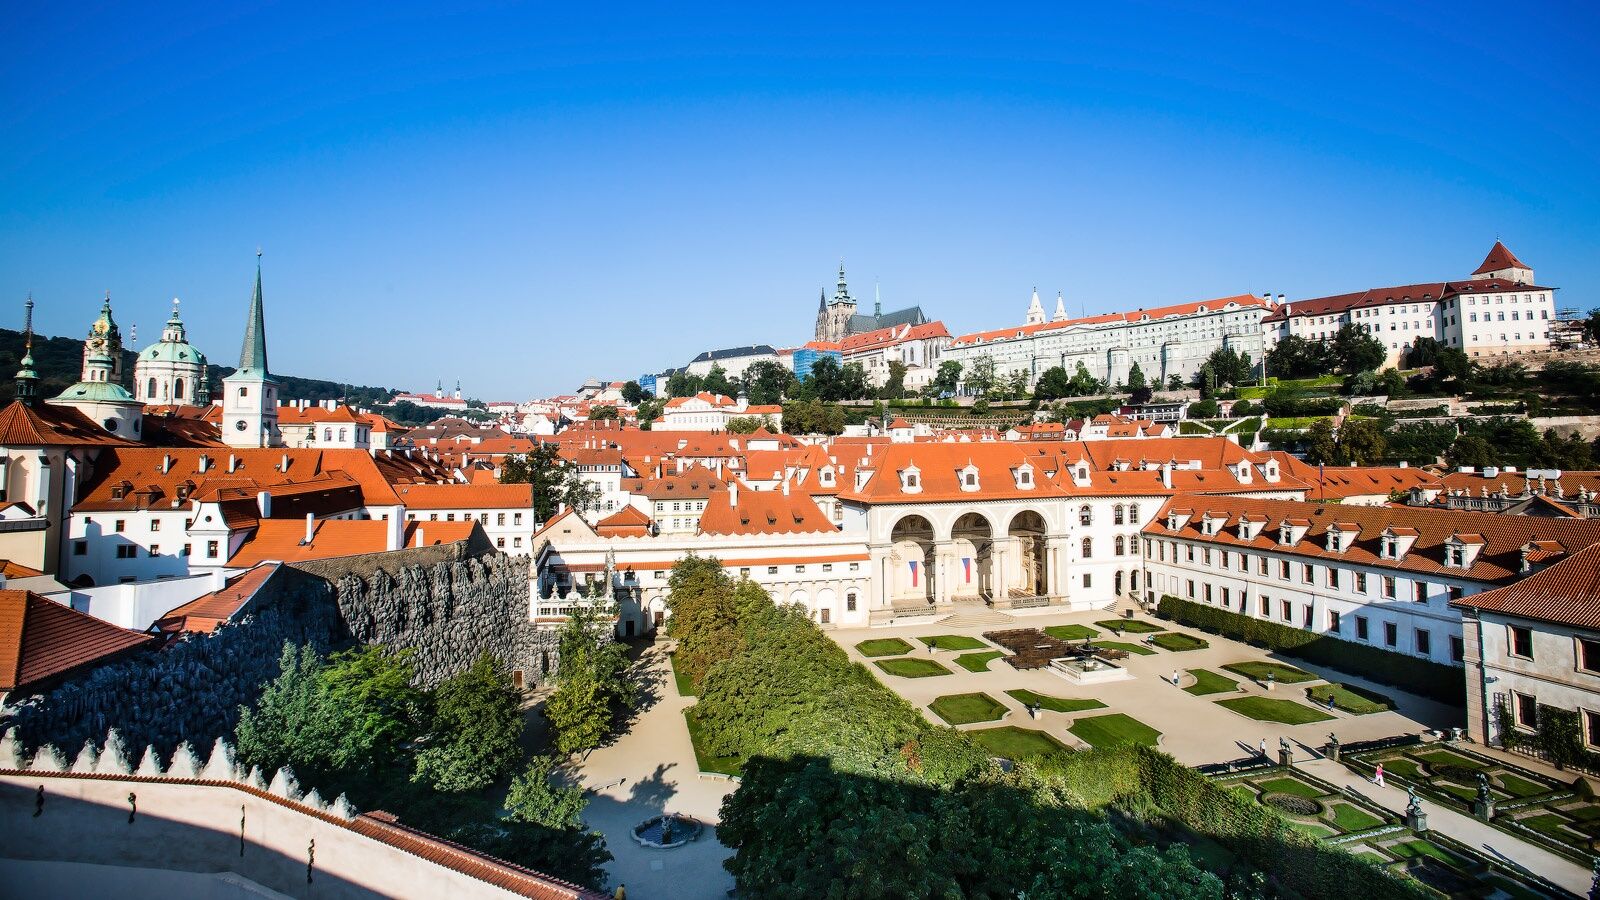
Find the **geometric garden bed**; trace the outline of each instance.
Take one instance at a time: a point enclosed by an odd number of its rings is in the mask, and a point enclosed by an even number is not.
[[[1468,815],[1479,792],[1479,775],[1483,778],[1496,805],[1492,825],[1588,866],[1593,841],[1600,837],[1600,808],[1582,777],[1565,783],[1458,745],[1434,741],[1340,756],[1342,763],[1368,777],[1378,763],[1384,766],[1386,782],[1392,778],[1398,785],[1414,785],[1421,795]]]
[[[1267,766],[1215,777],[1216,784],[1244,799],[1251,799],[1276,811],[1294,828],[1394,872],[1411,876],[1445,895],[1486,896],[1496,888],[1513,897],[1542,896],[1540,891],[1530,892],[1517,875],[1486,857],[1436,832],[1416,833],[1405,827],[1396,815],[1355,793],[1349,793],[1297,769]]]

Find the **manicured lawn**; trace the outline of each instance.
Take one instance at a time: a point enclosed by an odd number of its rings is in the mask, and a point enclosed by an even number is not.
[[[1299,683],[1317,680],[1317,676],[1291,666],[1269,661],[1247,661],[1225,665],[1221,668],[1260,682],[1265,682],[1269,674],[1273,676],[1273,680],[1278,683]]]
[[[1046,635],[1065,641],[1080,641],[1086,638],[1093,638],[1099,635],[1099,631],[1080,624],[1070,624],[1068,625],[1047,626],[1043,630]]]
[[[1362,688],[1332,683],[1313,687],[1307,689],[1307,696],[1319,706],[1325,706],[1331,694],[1335,708],[1357,715],[1371,714],[1395,708],[1393,700],[1387,696]]]
[[[1531,797],[1548,792],[1551,788],[1510,773],[1502,773],[1494,777],[1507,792],[1519,798]]]
[[[956,664],[972,672],[986,672],[990,662],[1003,656],[1003,651],[985,651],[981,652],[963,654],[953,659]]]
[[[1291,777],[1283,777],[1259,783],[1259,787],[1266,792],[1289,794],[1310,799],[1314,799],[1324,795],[1324,791],[1297,778]]]
[[[910,653],[914,646],[899,638],[884,638],[862,641],[856,645],[856,649],[864,656],[869,657],[892,656]]]
[[[675,654],[669,656],[669,661],[675,686],[679,695],[685,697],[695,696],[691,680],[677,669]]]
[[[1562,816],[1552,813],[1547,813],[1515,820],[1517,823],[1554,839],[1569,843],[1582,838],[1578,835],[1561,827],[1568,821]]]
[[[1335,825],[1342,831],[1347,833],[1361,831],[1381,825],[1382,820],[1358,808],[1348,804],[1339,803],[1332,806],[1332,819]]]
[[[1179,652],[1203,649],[1209,647],[1209,641],[1179,632],[1170,632],[1156,635],[1152,639],[1153,644],[1169,651]]]
[[[1274,722],[1289,725],[1296,725],[1329,720],[1331,716],[1294,701],[1272,699],[1254,696],[1214,701],[1219,705],[1256,720]]]
[[[1003,726],[966,732],[992,755],[1016,761],[1027,761],[1032,762],[1052,758],[1063,758],[1073,753],[1066,746],[1044,732],[1012,726]]]
[[[1292,828],[1307,834],[1320,840],[1334,836],[1336,832],[1326,826],[1293,820],[1289,820],[1288,825]]]
[[[957,651],[988,649],[989,645],[977,638],[959,635],[938,635],[922,637],[918,639],[931,649]]]
[[[1390,845],[1385,849],[1402,859],[1414,859],[1424,857],[1429,857],[1453,865],[1457,862],[1455,857],[1430,842],[1419,839]]]
[[[1068,730],[1078,738],[1096,748],[1107,748],[1126,745],[1141,745],[1155,747],[1161,733],[1131,717],[1120,713],[1108,714],[1078,719]]]
[[[703,771],[736,776],[740,774],[744,760],[736,756],[723,757],[711,756],[702,747],[702,734],[695,707],[688,707],[683,713],[699,769]]]
[[[1196,679],[1196,683],[1183,689],[1196,696],[1236,690],[1238,685],[1236,680],[1205,669],[1192,669],[1186,671]]]
[[[1003,717],[1007,711],[1005,706],[985,693],[972,693],[970,694],[946,695],[934,700],[929,707],[934,713],[951,725],[958,725],[997,720]]]
[[[1102,620],[1094,623],[1107,631],[1135,634],[1152,633],[1166,630],[1164,626],[1136,619],[1126,620]]]
[[[1062,713],[1070,713],[1102,708],[1107,705],[1097,700],[1084,698],[1064,698],[1045,695],[1026,689],[1006,690],[1007,694],[1025,706],[1032,706]]]
[[[1095,641],[1094,646],[1126,651],[1133,654],[1142,655],[1154,655],[1156,651],[1146,646],[1131,643],[1111,641]]]
[[[917,678],[938,676],[951,674],[950,670],[934,660],[915,658],[893,659],[876,661],[876,665],[889,674],[909,678]]]
[[[1484,769],[1484,764],[1470,758],[1444,750],[1437,750],[1415,755],[1435,769],[1443,765],[1451,765],[1474,770]]]
[[[1395,759],[1393,760],[1382,760],[1386,773],[1393,774],[1414,782],[1423,780],[1420,767],[1417,763],[1408,759]]]

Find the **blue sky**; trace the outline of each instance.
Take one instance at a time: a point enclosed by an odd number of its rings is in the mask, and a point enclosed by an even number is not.
[[[13,5],[0,47],[0,320],[15,328],[31,289],[42,332],[80,335],[110,288],[120,322],[153,340],[174,296],[182,297],[192,339],[220,363],[237,358],[257,245],[263,246],[272,366],[290,374],[416,389],[459,377],[470,395],[502,400],[569,390],[588,376],[627,377],[681,363],[704,349],[755,342],[789,345],[809,339],[818,294],[844,259],[858,298],[879,281],[886,309],[917,302],[957,333],[1020,322],[1032,287],[1092,313],[1266,290],[1302,298],[1384,284],[1466,276],[1499,235],[1573,308],[1600,304],[1600,67],[1592,56],[1600,19],[1587,5],[1145,3],[1112,6],[804,7],[449,4],[449,14],[398,2],[374,13],[338,4]]]

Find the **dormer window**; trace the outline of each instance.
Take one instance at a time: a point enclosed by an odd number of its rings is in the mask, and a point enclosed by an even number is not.
[[[1013,470],[1017,487],[1024,489],[1031,489],[1034,485],[1033,468],[1028,464],[1025,463]]]
[[[1293,529],[1286,523],[1280,526],[1279,544],[1288,545],[1293,544]]]
[[[1385,534],[1380,541],[1380,557],[1384,559],[1396,559],[1396,545],[1395,538],[1391,535]]]
[[[900,477],[902,484],[902,491],[912,493],[920,492],[921,488],[920,481],[920,470],[913,466],[900,471]]]
[[[964,492],[971,492],[979,490],[979,472],[976,466],[969,462],[967,466],[957,472],[959,485]]]

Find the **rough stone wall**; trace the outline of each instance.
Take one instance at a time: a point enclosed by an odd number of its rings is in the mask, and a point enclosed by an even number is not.
[[[429,688],[467,667],[486,649],[523,674],[527,686],[544,679],[557,665],[556,632],[535,629],[530,619],[529,557],[492,554],[464,559],[442,546],[300,566],[284,566],[266,583],[240,622],[93,671],[7,709],[0,721],[29,752],[46,742],[68,749],[102,741],[109,728],[116,730],[133,746],[152,745],[164,759],[183,741],[201,747],[233,734],[241,706],[254,703],[267,683],[279,674],[278,663],[284,643],[311,644],[325,652],[359,642],[414,649],[418,685]]]
[[[419,685],[429,688],[467,667],[486,649],[502,659],[514,670],[521,670],[529,683],[540,679],[546,665],[553,670],[556,663],[553,632],[536,630],[529,618],[530,591],[528,557],[494,555],[397,569],[375,568],[368,574],[349,573],[337,580],[336,598],[342,618],[357,642],[413,649]]]
[[[203,747],[234,730],[241,706],[255,701],[266,683],[279,674],[278,662],[284,643],[310,643],[324,650],[346,641],[346,632],[332,601],[332,589],[325,581],[283,567],[263,587],[243,618],[210,634],[189,637],[158,651],[150,651],[97,669],[7,709],[0,726],[12,726],[17,739],[30,751],[47,741],[65,749],[103,741],[108,729],[116,729],[133,746],[151,745],[166,759],[183,740]]]

